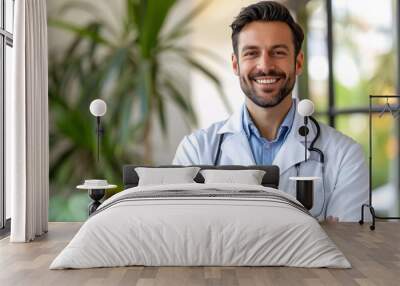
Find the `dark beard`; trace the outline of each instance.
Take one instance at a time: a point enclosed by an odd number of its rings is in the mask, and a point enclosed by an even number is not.
[[[244,77],[240,76],[240,85],[242,90],[249,99],[255,104],[260,107],[264,108],[268,108],[273,107],[278,105],[289,95],[290,95],[293,90],[295,83],[295,70],[286,78],[285,74],[274,71],[271,71],[267,73],[258,73],[254,75],[249,76],[250,83],[255,77],[260,76],[280,76],[282,80],[286,80],[286,81],[282,88],[278,92],[278,94],[274,96],[271,100],[267,100],[256,95],[256,92],[252,86],[247,84]]]

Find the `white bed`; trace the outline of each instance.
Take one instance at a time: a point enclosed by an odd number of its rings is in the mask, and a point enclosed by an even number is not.
[[[87,220],[72,240],[50,265],[50,269],[105,267],[136,265],[157,266],[276,266],[350,268],[350,263],[327,235],[316,220],[291,196],[276,189],[253,185],[225,184],[205,184],[191,183],[181,184],[133,187],[117,194],[107,200],[99,207],[98,211]],[[200,194],[195,197],[190,194]]]

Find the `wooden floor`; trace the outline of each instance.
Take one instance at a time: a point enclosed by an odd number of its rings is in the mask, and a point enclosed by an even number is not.
[[[378,222],[376,231],[370,231],[367,225],[361,225],[347,223],[322,225],[329,235],[344,253],[354,267],[348,270],[332,269],[313,269],[278,267],[132,267],[77,270],[48,270],[49,265],[54,258],[59,253],[80,227],[82,223],[50,223],[48,234],[31,243],[23,244],[10,244],[8,237],[0,241],[0,286],[35,285],[73,286],[90,285],[138,285],[142,286],[159,285],[175,286],[184,285],[225,285],[229,286],[240,285],[291,285],[400,285],[400,222]]]

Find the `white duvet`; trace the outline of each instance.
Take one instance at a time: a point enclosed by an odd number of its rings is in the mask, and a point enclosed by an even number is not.
[[[351,268],[350,264],[327,235],[316,220],[308,214],[291,205],[278,200],[249,197],[199,197],[147,198],[117,201],[125,196],[139,192],[153,191],[184,190],[203,192],[212,191],[264,191],[298,203],[293,197],[279,190],[260,186],[223,184],[194,184],[189,184],[137,187],[126,190],[111,197],[100,206],[98,212],[87,220],[72,240],[50,265],[50,269],[103,267],[135,265],[157,266],[275,266]]]

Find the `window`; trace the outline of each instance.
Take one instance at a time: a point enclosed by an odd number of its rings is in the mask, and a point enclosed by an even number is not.
[[[379,1],[379,5],[373,0],[311,0],[307,5],[307,29],[308,75],[309,97],[316,103],[319,119],[328,123],[343,133],[351,137],[361,144],[368,156],[368,125],[369,95],[388,95],[397,93],[398,77],[397,55],[396,43],[399,33],[392,27],[397,27],[397,1],[387,0]],[[398,173],[398,157],[397,152],[399,145],[398,123],[389,114],[379,117],[379,113],[373,116],[373,163],[372,174],[373,204],[378,215],[389,216],[398,216],[400,207],[398,200],[389,199],[398,197],[399,177],[394,175]],[[372,104],[383,106],[386,99],[377,100]],[[397,102],[391,101],[391,106],[399,106]],[[331,59],[328,51],[331,47]]]
[[[5,132],[5,120],[4,122],[5,114],[5,101],[6,97],[11,91],[11,69],[13,64],[12,59],[13,37],[14,24],[13,26],[14,18],[14,0],[0,0],[0,57],[1,61],[0,72],[0,228],[3,229],[7,226],[9,226],[8,222],[11,215],[10,208],[10,194],[6,192],[4,185],[5,183],[5,162],[4,158],[5,152],[4,148]]]
[[[327,29],[327,18],[325,6],[325,0],[313,0],[306,7],[308,15],[308,23],[303,25],[307,33],[303,49],[307,50],[307,64],[308,86],[308,96],[314,103],[317,111],[326,111],[328,106],[328,78],[329,72],[328,53],[326,37]],[[328,123],[326,115],[319,115],[316,119],[322,122]],[[302,94],[301,97],[305,97]]]

